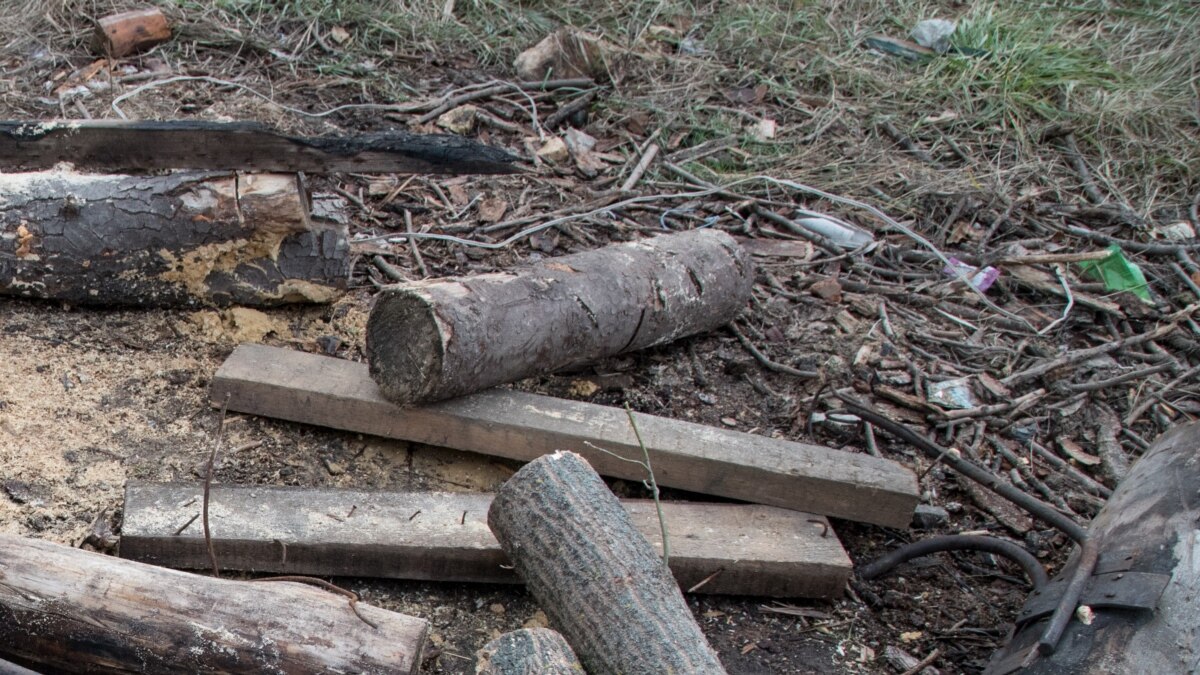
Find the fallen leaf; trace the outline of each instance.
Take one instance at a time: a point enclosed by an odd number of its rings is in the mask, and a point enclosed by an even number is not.
[[[748,654],[750,652],[758,648],[758,645],[755,643],[749,643],[743,647],[740,651],[742,655]]]
[[[739,87],[726,91],[724,95],[730,101],[736,104],[745,105],[760,104],[763,100],[770,89],[764,84],[760,84],[752,87]]]
[[[901,633],[900,638],[901,641],[906,643],[915,641],[920,639],[924,636],[922,631],[910,631]]]
[[[344,28],[340,26],[336,26],[331,29],[329,34],[332,40],[338,44],[341,45],[347,42],[351,36],[349,32]]]
[[[493,223],[498,222],[502,219],[507,212],[509,205],[507,201],[498,197],[483,199],[479,204],[478,209],[478,216],[481,221]]]
[[[567,145],[562,138],[556,136],[547,140],[537,152],[537,156],[543,160],[558,163],[565,161],[570,155]]]
[[[810,286],[810,292],[833,305],[842,301],[842,288],[840,283],[834,278],[825,278],[816,282]]]

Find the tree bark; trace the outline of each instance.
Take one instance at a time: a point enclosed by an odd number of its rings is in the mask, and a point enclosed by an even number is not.
[[[1200,518],[1200,424],[1190,424],[1165,434],[1137,461],[1090,526],[1091,537],[1100,537],[1100,556],[1095,571],[1080,601],[1094,614],[1089,626],[1075,616],[1052,655],[1038,657],[1023,668],[1045,626],[1044,617],[1019,623],[1011,643],[995,655],[986,672],[998,675],[1011,673],[1048,674],[1197,673],[1200,669],[1200,536],[1196,525]],[[1131,600],[1131,589],[1147,608],[1113,607]],[[1058,579],[1069,578],[1078,560],[1071,560]],[[1021,615],[1027,616],[1040,598],[1031,597]]]
[[[702,633],[666,567],[597,474],[575,453],[554,453],[530,462],[501,487],[489,510],[488,524],[555,628],[563,633],[591,675],[724,674],[724,670]]]
[[[0,295],[62,300],[89,305],[190,306],[208,304],[274,305],[295,302],[329,302],[344,288],[349,268],[349,249],[345,227],[310,221],[306,197],[294,175],[182,173],[161,176],[85,175],[72,172],[43,172],[0,175]]]
[[[357,604],[358,617],[345,597],[302,583],[220,580],[118,559],[37,540],[0,534],[0,656],[17,659],[37,668],[48,667],[61,672],[109,671],[165,673],[227,672],[234,673],[313,673],[317,672],[416,673],[429,626],[425,620]]]
[[[518,629],[489,642],[476,653],[475,675],[584,675],[584,670],[571,648],[561,634],[547,628]]]
[[[401,132],[389,132],[342,136],[298,137],[284,135],[260,124],[240,122],[225,123],[189,120],[171,121],[75,120],[43,122],[0,121],[0,171],[48,169],[62,162],[97,171],[130,171],[185,169],[327,173],[331,171],[444,174],[503,174],[519,172],[516,156],[465,137],[449,135],[420,135]]]
[[[728,234],[713,230],[695,230],[558,258],[524,268],[467,278],[418,282],[384,289],[370,315],[367,337],[371,373],[386,398],[400,404],[427,402],[463,395],[515,380],[670,341],[718,327],[733,319],[748,301],[754,273],[748,256]]]

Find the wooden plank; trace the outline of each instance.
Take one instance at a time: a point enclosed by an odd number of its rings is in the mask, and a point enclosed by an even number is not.
[[[489,174],[517,172],[517,158],[501,149],[486,146],[468,138],[445,135],[417,135],[400,131],[349,136],[290,137],[258,124],[241,122],[173,121],[74,120],[43,122],[0,121],[0,171],[46,169],[65,161],[77,167],[105,171],[183,169],[330,172],[338,171],[449,174]]]
[[[608,453],[639,459],[642,452],[624,410],[507,390],[493,390],[416,408],[400,408],[382,398],[363,364],[262,345],[239,345],[216,373],[209,394],[217,405],[228,399],[229,409],[306,423],[527,461],[556,450],[571,450],[584,456],[601,475],[637,480],[645,479],[642,467]],[[659,485],[893,527],[907,527],[919,497],[915,474],[896,462],[871,456],[640,414],[636,415]]]
[[[390,492],[352,489],[213,485],[209,506],[214,546],[221,569],[290,574],[357,576],[429,580],[504,583],[520,582],[486,524],[492,494]],[[668,524],[672,570],[684,590],[712,576],[697,593],[830,598],[840,595],[851,572],[851,563],[825,518],[806,513],[758,505],[663,502],[664,516]],[[178,534],[174,534],[201,510],[201,485],[130,482],[126,489],[120,556],[168,567],[203,569],[210,565],[199,519]],[[653,501],[629,500],[623,503],[640,531],[661,552],[659,525]]]

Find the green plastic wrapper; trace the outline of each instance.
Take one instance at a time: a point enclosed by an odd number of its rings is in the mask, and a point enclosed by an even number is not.
[[[1125,258],[1120,247],[1114,244],[1108,247],[1109,255],[1105,258],[1093,261],[1085,261],[1078,263],[1085,273],[1102,281],[1109,291],[1129,291],[1145,301],[1152,301],[1148,288],[1148,283],[1139,267]]]

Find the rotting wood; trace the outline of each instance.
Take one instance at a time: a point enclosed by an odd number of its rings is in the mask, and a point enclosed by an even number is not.
[[[96,671],[174,673],[218,672],[241,673],[310,673],[315,672],[416,673],[429,627],[425,620],[358,603],[358,617],[345,598],[304,584],[221,580],[152,566],[32,539],[0,534],[0,655],[67,672]]]
[[[325,488],[213,485],[210,499],[214,549],[223,569],[288,574],[377,577],[462,582],[506,583],[519,582],[486,524],[491,494],[399,492]],[[698,593],[834,599],[841,594],[852,570],[850,561],[825,518],[806,513],[758,505],[663,502],[663,513],[670,530],[671,570],[683,590],[698,586]],[[180,529],[200,511],[200,487],[193,484],[162,484],[131,482],[126,487],[120,553],[125,558],[176,568],[203,569],[208,566],[207,548],[199,523]],[[622,502],[636,527],[661,551],[657,512],[652,501],[631,500]]]
[[[297,137],[285,135],[259,124],[243,122],[174,121],[68,120],[60,121],[0,121],[0,167],[2,171],[48,169],[63,161],[80,168],[109,171],[176,169],[241,170],[321,173],[338,171],[440,174],[500,174],[517,172],[516,156],[465,137],[442,135],[417,135],[404,132],[386,132],[346,136]]]
[[[306,196],[295,175],[191,172],[158,176],[88,175],[65,171],[0,174],[0,295],[62,300],[78,304],[162,306],[212,304],[273,305],[294,302],[328,302],[338,296],[347,279],[350,255],[345,226],[310,220]]]
[[[722,674],[726,672],[699,628],[687,604],[660,557],[636,528],[596,472],[578,454],[561,452],[543,456],[522,468],[500,488],[489,510],[488,523],[541,608],[574,649],[589,673],[595,675]]]
[[[524,628],[504,634],[488,643],[476,653],[475,675],[583,675],[584,671],[570,646],[559,632],[545,628]]]
[[[626,458],[641,458],[642,453],[625,410],[514,391],[494,390],[420,407],[403,409],[385,400],[362,364],[285,349],[243,344],[227,359],[214,376],[209,396],[220,405],[228,396],[230,410],[528,461],[560,449],[578,452],[604,475],[641,481],[646,478],[642,467],[600,451],[594,445]],[[914,473],[896,462],[871,456],[642,414],[636,415],[659,485],[893,527],[907,528],[919,497]]]
[[[432,280],[387,287],[376,300],[366,329],[370,371],[386,398],[405,405],[460,396],[528,377],[671,341],[719,327],[734,318],[747,304],[753,282],[753,269],[748,256],[728,234],[715,230],[693,230],[556,258],[531,266],[471,277]]]
[[[159,8],[147,8],[117,13],[98,19],[92,47],[101,55],[114,60],[154,46],[170,39],[171,33],[169,22]]]
[[[1087,611],[1076,612],[1052,655],[1030,658],[1044,629],[1047,611],[1038,611],[1040,597],[1031,596],[1018,619],[1017,631],[1010,644],[995,654],[986,672],[996,675],[1012,673],[1194,673],[1200,663],[1200,605],[1200,565],[1196,564],[1200,533],[1195,527],[1200,513],[1200,424],[1191,424],[1167,432],[1136,462],[1088,529],[1101,542],[1099,560],[1080,601]],[[1078,550],[1059,577],[1044,592],[1072,576],[1079,557]],[[1090,615],[1090,624],[1082,623],[1080,615]]]

